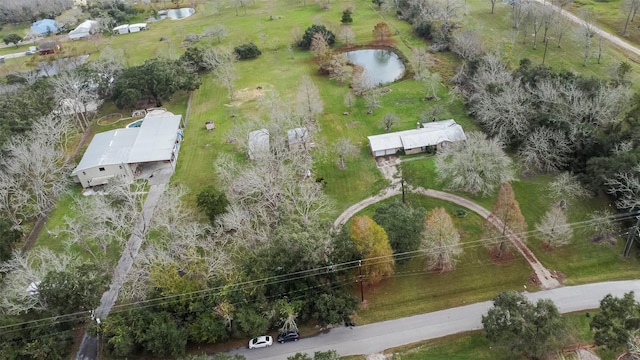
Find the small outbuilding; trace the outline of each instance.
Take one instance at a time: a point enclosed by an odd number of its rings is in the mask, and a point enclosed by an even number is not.
[[[138,23],[134,24],[130,24],[128,29],[130,33],[133,33],[138,32],[142,30],[146,30],[147,28],[147,23]]]
[[[47,40],[43,41],[41,41],[38,47],[38,52],[40,55],[53,54],[61,48],[61,45],[59,41]]]
[[[84,38],[89,36],[95,33],[99,22],[92,20],[86,20],[69,33],[69,38],[72,40],[76,40]]]
[[[368,137],[370,145],[371,152],[374,157],[390,155],[394,155],[401,151],[407,154],[414,154],[427,151],[428,147],[436,146],[436,152],[448,144],[453,142],[466,140],[466,136],[461,126],[452,119],[427,123],[423,123],[421,128],[371,136]]]

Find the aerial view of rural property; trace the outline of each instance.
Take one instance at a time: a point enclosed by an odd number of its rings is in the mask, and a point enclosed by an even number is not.
[[[640,0],[0,0],[0,360],[113,360],[118,359],[235,360],[457,360],[640,360]]]

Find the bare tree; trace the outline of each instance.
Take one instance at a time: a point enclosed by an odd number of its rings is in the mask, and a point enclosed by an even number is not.
[[[587,65],[587,62],[590,55],[592,37],[595,35],[595,29],[593,23],[593,14],[590,10],[585,10],[581,12],[581,17],[584,22],[581,30],[581,34],[583,50],[583,67]]]
[[[531,102],[531,96],[521,85],[519,80],[513,79],[502,63],[494,63],[490,56],[487,62],[480,67],[471,81],[475,90],[470,96],[472,107],[477,119],[492,136],[496,136],[505,143],[510,143],[518,140],[522,140],[531,132],[531,124],[530,120],[534,112]]]
[[[351,27],[347,25],[342,25],[340,29],[337,34],[337,38],[341,39],[344,43],[345,45],[350,46],[355,40],[356,36]]]
[[[548,32],[554,25],[559,15],[555,7],[543,6],[541,10],[541,18],[543,33],[543,42],[547,42]]]
[[[491,14],[494,14],[494,11],[495,5],[497,1],[498,0],[490,0],[491,4]]]
[[[554,3],[560,8],[560,12],[573,2],[573,0],[555,0]]]
[[[524,143],[520,148],[518,152],[525,171],[525,172],[538,173],[538,172],[549,173],[555,172],[565,167],[569,159],[571,152],[571,145],[566,135],[562,132],[545,127],[540,127],[535,129],[526,139]]]
[[[323,103],[318,88],[308,75],[304,75],[301,79],[296,95],[296,113],[307,123],[314,123],[316,119],[314,118],[323,111]]]
[[[563,209],[557,206],[553,205],[545,214],[538,224],[536,224],[536,230],[539,232],[538,237],[547,244],[548,247],[556,247],[566,245],[571,242],[573,235],[573,230],[568,223],[567,215]]]
[[[390,131],[391,127],[399,122],[400,118],[396,115],[392,113],[388,113],[384,115],[382,119],[381,124],[386,132]]]
[[[348,57],[344,54],[338,54],[332,56],[330,61],[327,67],[327,71],[329,72],[329,78],[338,81],[341,85],[345,82],[350,78],[351,74],[351,68],[348,64]]]
[[[205,28],[203,34],[201,35],[206,36],[210,36],[215,37],[217,42],[220,43],[222,39],[223,38],[228,36],[228,33],[224,25],[220,24],[213,25],[215,26]]]
[[[343,98],[344,104],[347,108],[350,112],[352,108],[355,103],[356,99],[355,95],[350,91],[347,91],[344,96]]]
[[[553,33],[557,40],[557,48],[561,48],[561,42],[564,36],[572,27],[571,23],[566,17],[559,14],[554,23],[553,28]]]
[[[51,82],[54,88],[54,98],[58,106],[55,112],[74,117],[77,126],[82,133],[86,130],[93,119],[101,103],[96,89],[92,88],[92,84],[78,73],[74,71],[72,72],[62,72],[52,78]]]
[[[621,5],[621,11],[626,15],[624,27],[621,35],[626,36],[629,23],[633,21],[633,19],[638,11],[640,7],[640,0],[624,0]]]
[[[513,29],[519,30],[521,26],[527,15],[529,6],[530,6],[529,0],[514,0],[510,2],[511,10],[510,17],[512,24]]]
[[[514,173],[512,161],[504,151],[502,143],[495,139],[487,139],[483,133],[474,131],[467,134],[467,140],[453,143],[445,147],[439,153],[436,158],[436,171],[440,181],[447,184],[449,189],[465,191],[474,194],[489,195],[502,183],[514,180]]]
[[[614,176],[605,175],[605,184],[607,193],[617,196],[616,205],[618,209],[633,210],[640,208],[640,165],[637,165],[628,171],[620,172],[613,175]]]
[[[225,51],[216,52],[218,64],[214,71],[215,76],[222,86],[227,89],[229,101],[234,101],[234,90],[236,78],[236,72],[235,63],[236,59],[234,54],[227,50],[223,50]]]
[[[415,77],[427,70],[434,65],[434,63],[432,56],[428,51],[428,50],[422,47],[414,47],[411,49],[410,62]]]
[[[427,71],[426,70],[421,73],[416,75],[418,80],[423,82],[427,87],[427,92],[423,100],[433,100],[437,101],[439,98],[437,93],[442,79],[438,73]]]
[[[32,219],[46,213],[54,204],[56,199],[68,187],[70,167],[66,162],[64,143],[66,134],[70,129],[68,117],[61,117],[48,116],[40,119],[36,122],[31,132],[26,136],[12,138],[6,146],[6,155],[2,160],[0,175],[0,209],[6,213],[17,226],[25,219]]]
[[[427,213],[424,222],[424,229],[422,233],[422,240],[420,248],[426,253],[428,260],[428,265],[429,269],[436,270],[443,272],[454,270],[457,258],[463,251],[460,241],[460,235],[455,227],[451,218],[444,208],[435,208]]]
[[[470,30],[466,30],[457,33],[453,36],[452,51],[457,54],[466,61],[474,60],[475,59],[482,55],[482,42],[477,33],[477,32]]]
[[[346,169],[346,160],[356,157],[359,153],[359,149],[347,138],[342,137],[342,138],[337,139],[332,147],[333,151],[338,158],[338,167],[342,170]]]
[[[365,92],[364,97],[365,104],[367,108],[368,109],[367,114],[373,114],[374,110],[381,107],[380,93],[377,87],[374,87],[369,89],[369,90]]]
[[[537,44],[538,34],[544,25],[545,23],[545,10],[549,7],[545,6],[540,7],[538,6],[530,6],[528,10],[529,11],[528,16],[533,32],[533,50],[537,49]]]
[[[0,264],[0,272],[4,274],[4,278],[0,287],[3,295],[0,299],[0,308],[4,314],[15,315],[23,314],[32,310],[46,310],[46,304],[42,302],[38,294],[38,286],[49,272],[56,272],[63,271],[73,264],[77,263],[77,258],[68,253],[58,253],[53,251],[46,247],[37,247],[24,254],[15,251],[12,259]]]
[[[563,207],[566,207],[567,203],[575,199],[580,199],[587,198],[590,196],[586,189],[581,185],[576,176],[568,172],[564,172],[559,174],[558,174],[546,189],[548,191],[549,197],[555,201]]]

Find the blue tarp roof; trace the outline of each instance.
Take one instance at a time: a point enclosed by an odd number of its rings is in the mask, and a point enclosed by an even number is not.
[[[58,27],[56,21],[51,19],[43,19],[41,20],[35,21],[31,27],[31,30],[40,34],[56,33],[58,29]]]

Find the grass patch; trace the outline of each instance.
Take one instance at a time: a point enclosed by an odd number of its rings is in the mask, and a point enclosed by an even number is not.
[[[461,234],[464,251],[454,271],[443,273],[429,271],[426,267],[426,259],[422,253],[413,254],[410,260],[398,263],[393,276],[377,285],[365,287],[364,293],[369,305],[367,309],[358,311],[358,323],[369,323],[418,314],[492,299],[496,293],[507,290],[520,290],[527,282],[532,270],[523,258],[519,256],[499,264],[495,263],[491,260],[487,251],[478,241],[482,231],[482,218],[474,212],[463,218],[455,217],[455,212],[459,206],[440,200],[418,195],[411,195],[408,199],[412,207],[421,207],[427,210],[442,206],[451,215],[455,225]],[[367,215],[372,216],[378,206],[393,201],[400,201],[400,197],[394,197],[364,209],[359,215]]]

